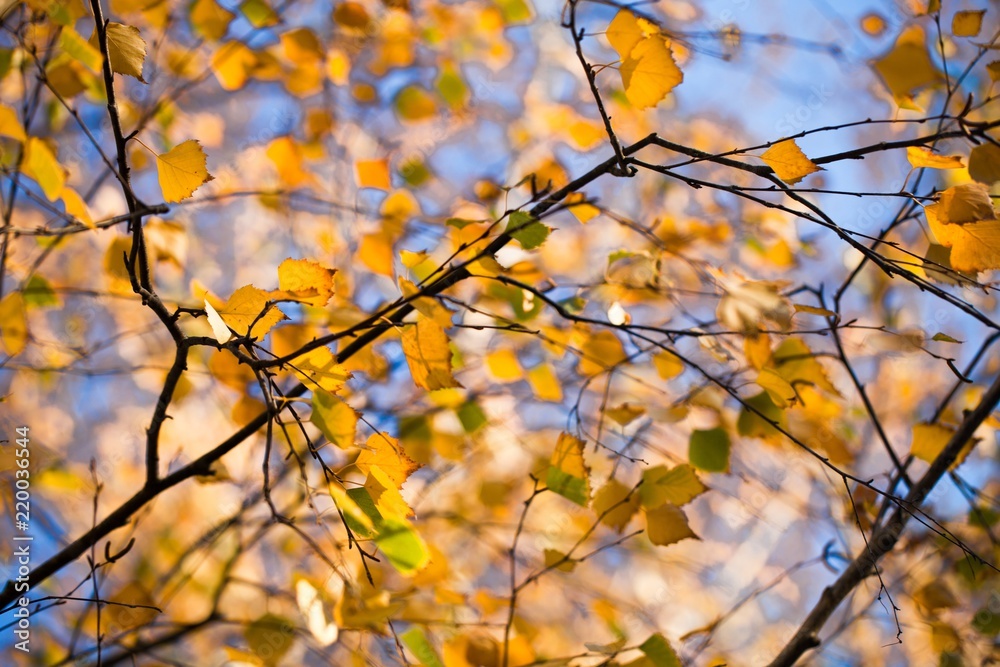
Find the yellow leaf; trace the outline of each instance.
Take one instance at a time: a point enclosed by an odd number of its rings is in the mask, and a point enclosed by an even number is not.
[[[761,370],[755,382],[767,392],[775,406],[783,409],[788,407],[796,398],[796,394],[794,389],[778,372],[771,368],[766,368]]]
[[[82,198],[75,190],[65,185],[61,193],[61,197],[67,213],[88,227],[92,228],[96,228],[87,206]]]
[[[323,46],[313,30],[303,27],[288,30],[279,37],[286,58],[290,61],[296,63],[320,63],[326,58]]]
[[[433,320],[440,326],[445,329],[452,327],[452,312],[432,297],[421,296],[411,300],[411,303],[418,312]],[[403,296],[409,298],[418,293],[419,289],[415,284],[408,280],[400,278],[399,283]]]
[[[989,75],[992,82],[997,82],[1000,78],[1000,60],[990,62],[986,65],[987,71]]]
[[[353,446],[356,433],[356,428],[359,417],[358,413],[343,400],[326,391],[314,391],[312,398],[312,412],[310,420],[332,444],[343,449]]]
[[[404,327],[401,337],[403,350],[414,382],[417,386],[431,391],[439,389],[462,386],[453,378],[451,367],[452,354],[447,335],[442,327],[429,318],[419,315],[416,323]]]
[[[368,187],[385,190],[389,190],[391,185],[388,159],[378,159],[374,160],[360,160],[355,163],[358,185],[363,188]]]
[[[646,511],[647,527],[647,536],[654,545],[667,546],[688,538],[699,539],[690,527],[683,511],[673,504],[667,503],[657,508]]]
[[[198,140],[187,140],[165,153],[157,155],[156,161],[160,187],[166,202],[178,202],[189,198],[196,189],[213,178],[208,172],[206,166],[207,158]]]
[[[594,495],[592,508],[602,523],[621,533],[628,524],[639,507],[639,494],[615,479],[609,479]]]
[[[563,397],[563,393],[558,379],[549,364],[543,363],[528,371],[527,378],[535,397],[539,400],[558,403],[562,401]]]
[[[25,155],[22,167],[25,174],[37,182],[50,202],[60,198],[65,184],[66,173],[47,143],[37,137],[29,137],[25,145]]]
[[[620,72],[626,96],[631,104],[639,110],[655,106],[666,97],[669,92],[683,81],[683,74],[674,60],[671,49],[666,39],[658,35],[653,35],[642,40],[636,45],[630,55],[621,63]]]
[[[287,317],[275,306],[271,304],[267,293],[250,285],[246,285],[234,292],[225,305],[217,311],[226,324],[241,336],[245,336],[249,332],[252,338],[259,340],[276,324]],[[252,323],[253,329],[249,330]]]
[[[951,249],[949,260],[951,266],[955,271],[973,273],[1000,268],[1000,225],[985,186],[975,183],[952,187],[942,193],[939,203],[923,208],[931,230],[940,244]]]
[[[773,354],[773,361],[776,371],[786,382],[794,387],[798,384],[814,385],[834,395],[840,394],[829,379],[823,366],[804,342],[798,338],[788,338],[780,344]]]
[[[992,143],[984,143],[972,149],[969,160],[969,175],[975,180],[990,186],[1000,180],[1000,147]]]
[[[271,142],[266,150],[266,155],[276,166],[279,176],[284,184],[291,188],[295,188],[305,185],[315,185],[317,181],[315,175],[303,168],[303,156],[299,146],[295,140],[287,135],[276,139]]]
[[[327,347],[319,347],[292,360],[291,366],[303,383],[313,391],[324,390],[330,393],[338,392],[351,375],[343,366],[337,363],[336,357]]]
[[[585,443],[578,438],[564,431],[559,436],[551,458],[546,477],[546,485],[549,489],[582,506],[586,506],[590,498],[590,470],[585,461],[583,454]]]
[[[979,33],[981,29],[983,17],[987,10],[968,10],[958,12],[954,15],[952,23],[952,32],[955,37],[976,37]]]
[[[637,44],[644,39],[652,35],[658,35],[659,31],[656,25],[645,19],[637,17],[631,12],[625,9],[620,9],[606,30],[605,35],[611,45],[619,55],[622,61],[628,58]]]
[[[215,0],[196,0],[190,7],[190,21],[193,30],[211,41],[217,41],[224,37],[235,15],[219,5]]]
[[[358,259],[367,267],[375,273],[392,277],[394,273],[393,263],[394,259],[393,253],[392,240],[383,233],[378,232],[363,235],[360,240],[357,255]]]
[[[660,352],[653,355],[652,360],[658,375],[664,380],[669,380],[675,378],[683,372],[684,368],[684,363],[674,354],[667,352]]]
[[[336,269],[329,268],[319,263],[308,260],[287,258],[278,267],[279,290],[289,294],[301,294],[299,301],[311,305],[319,307],[325,306],[333,296],[334,290],[334,277]]]
[[[59,49],[95,73],[101,70],[103,59],[99,49],[85,39],[70,26],[66,26],[61,31],[59,37]]]
[[[513,349],[507,348],[503,348],[492,352],[487,355],[485,359],[486,365],[491,377],[496,381],[502,383],[510,383],[518,381],[524,377],[524,373],[517,356]]]
[[[749,336],[744,338],[744,353],[747,361],[750,366],[758,370],[764,368],[770,360],[772,355],[770,336],[767,334],[759,334],[756,336]]]
[[[227,91],[232,91],[240,89],[246,84],[258,63],[258,56],[242,42],[231,41],[221,45],[214,53],[211,60],[211,68],[222,88]]]
[[[399,491],[399,483],[392,479],[387,471],[383,470],[380,465],[372,464],[369,468],[368,476],[364,485],[376,507],[383,518],[390,517],[406,518],[412,516],[414,512],[403,498]]]
[[[565,199],[570,211],[577,219],[581,224],[585,224],[600,214],[600,210],[592,204],[584,202],[586,198],[583,193],[578,192],[567,195]]]
[[[577,562],[571,558],[567,558],[563,552],[553,549],[544,549],[543,554],[545,567],[559,570],[565,572],[574,572]]]
[[[805,155],[793,140],[786,140],[773,144],[760,158],[771,167],[779,178],[789,184],[794,185],[808,175],[823,170]]]
[[[23,295],[19,292],[10,292],[0,302],[0,339],[7,354],[12,357],[20,353],[26,347],[28,334],[27,323],[27,313]]]
[[[342,86],[347,84],[349,80],[350,68],[350,61],[346,53],[338,49],[333,49],[328,53],[326,63],[326,71],[327,75],[333,84],[337,86]]]
[[[114,22],[108,22],[106,30],[107,34],[108,54],[112,70],[121,74],[131,76],[145,83],[142,77],[143,66],[146,55],[146,45],[141,36],[138,28]],[[91,38],[91,44],[96,46],[98,42],[96,32]]]
[[[884,56],[873,63],[873,67],[883,80],[898,104],[912,106],[912,95],[918,90],[941,82],[941,74],[931,59],[927,49],[925,32],[920,25],[912,25],[901,33],[892,49]]]
[[[913,426],[911,447],[910,454],[928,463],[932,463],[938,457],[955,433],[954,429],[938,424],[917,424]],[[971,440],[963,448],[952,465],[952,469],[961,464],[972,450],[975,440]]]
[[[0,104],[0,136],[6,136],[22,142],[26,141],[27,137],[14,109],[6,105]]]
[[[995,219],[996,215],[988,188],[979,183],[968,183],[948,188],[939,195],[939,204],[936,212],[941,222],[949,224],[961,224],[978,221]]]
[[[383,433],[374,433],[368,439],[365,446],[361,451],[356,461],[356,465],[363,474],[368,474],[373,466],[378,466],[397,488],[401,487],[410,475],[421,466],[409,458],[402,448],[398,440]]]
[[[639,417],[646,413],[646,408],[626,402],[616,406],[605,410],[605,414],[613,420],[622,426],[626,426]]]
[[[961,156],[948,156],[938,155],[934,153],[929,149],[922,147],[907,147],[907,159],[914,168],[952,169],[965,167],[964,166]]]
[[[598,375],[625,361],[626,355],[621,342],[611,331],[604,330],[588,336],[582,347],[577,371],[584,376]]]

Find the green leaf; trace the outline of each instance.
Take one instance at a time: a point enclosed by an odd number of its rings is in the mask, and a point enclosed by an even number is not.
[[[991,602],[977,611],[972,621],[972,627],[978,632],[988,637],[997,637],[1000,633],[1000,597],[996,592],[991,597]]]
[[[473,401],[469,401],[460,406],[456,411],[456,413],[465,431],[470,434],[475,432],[484,426],[488,421],[486,415],[477,402]]]
[[[427,546],[410,523],[402,519],[393,517],[385,520],[378,528],[378,533],[375,539],[375,543],[393,566],[403,574],[412,574],[423,568],[429,562],[430,554]]]
[[[27,306],[41,307],[52,306],[59,306],[61,302],[48,281],[36,274],[31,277],[26,284],[23,290],[24,301]]]
[[[730,440],[728,433],[721,427],[708,430],[696,430],[692,432],[689,444],[689,460],[694,467],[711,472],[728,472],[729,468]]]
[[[407,648],[409,648],[420,664],[426,667],[444,667],[444,665],[438,656],[422,628],[418,626],[415,626],[400,635],[400,639]]]
[[[766,391],[745,400],[745,405],[740,412],[737,422],[737,431],[741,436],[765,438],[780,436],[780,431],[767,420],[771,420],[782,428],[788,427],[784,412],[776,406]],[[754,408],[767,418],[766,420],[746,406]]]
[[[952,337],[942,332],[937,332],[931,339],[938,342],[944,342],[958,344],[962,344],[963,342]]]
[[[531,250],[539,247],[546,241],[551,229],[537,220],[529,214],[521,211],[515,211],[510,216],[506,229],[507,233],[519,242],[524,250]]]
[[[655,667],[682,667],[682,663],[674,650],[666,638],[661,634],[657,633],[649,637],[639,648],[652,662]]]

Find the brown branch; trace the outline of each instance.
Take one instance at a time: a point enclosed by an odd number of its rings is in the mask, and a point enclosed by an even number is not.
[[[1000,403],[1000,376],[998,376],[974,410],[970,412],[926,473],[915,484],[884,525],[872,534],[868,547],[860,553],[837,580],[823,591],[819,600],[791,639],[768,667],[792,667],[806,651],[821,645],[819,633],[827,621],[843,600],[863,581],[875,572],[879,560],[895,547],[913,512],[918,510],[931,491],[956,460],[977,429]]]

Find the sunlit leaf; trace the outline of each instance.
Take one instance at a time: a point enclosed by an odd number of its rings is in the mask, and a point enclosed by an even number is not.
[[[639,109],[646,109],[657,105],[678,85],[683,82],[684,76],[674,59],[673,53],[667,39],[658,35],[653,35],[642,40],[635,46],[628,57],[621,63],[620,72],[626,96],[631,104]]]
[[[451,365],[452,355],[448,338],[441,326],[427,317],[420,315],[415,324],[404,327],[401,336],[403,349],[414,383],[419,387],[430,390],[462,386],[453,378]]]
[[[146,55],[146,44],[137,27],[114,22],[108,22],[106,28],[109,60],[113,71],[117,73],[134,77],[140,81],[145,82],[142,76],[143,66]],[[91,38],[91,44],[96,46],[98,42],[96,32]]]
[[[187,140],[165,153],[157,155],[156,159],[159,182],[165,202],[178,202],[190,197],[197,188],[213,179],[206,166],[207,157],[198,140]]]
[[[622,532],[638,509],[640,499],[639,494],[629,487],[614,479],[610,479],[599,489],[594,494],[592,509],[600,518],[601,522],[618,532]]]
[[[952,34],[957,37],[974,37],[978,36],[982,26],[983,17],[987,10],[965,10],[956,12],[952,21]]]
[[[397,487],[401,486],[411,474],[419,468],[418,464],[409,458],[403,450],[398,440],[383,433],[374,433],[367,439],[366,446],[361,451],[355,463],[361,472],[367,474],[371,465],[377,465],[383,470]]]
[[[911,146],[906,149],[908,162],[915,168],[953,169],[957,168],[961,168],[965,166],[961,156],[956,155],[952,156],[947,156],[935,154],[929,149],[922,147],[915,147]]]
[[[683,464],[672,468],[662,465],[654,466],[643,471],[642,484],[639,488],[638,496],[644,509],[654,509],[665,503],[669,503],[681,507],[706,491],[707,487],[700,480],[691,465]]]
[[[247,285],[238,289],[218,311],[224,322],[241,336],[249,334],[252,338],[259,340],[276,324],[287,317],[269,301],[269,297],[267,293],[250,285]]]
[[[323,434],[329,442],[343,449],[353,446],[359,417],[358,413],[340,398],[328,392],[322,390],[313,392],[311,401],[312,409],[310,420]]]
[[[802,151],[794,141],[789,139],[775,144],[769,148],[761,155],[761,159],[774,170],[775,174],[782,180],[791,185],[796,184],[808,175],[823,169],[812,162]]]

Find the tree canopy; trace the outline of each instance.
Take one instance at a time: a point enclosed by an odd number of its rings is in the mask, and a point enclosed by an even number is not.
[[[995,4],[917,0],[854,2],[439,0],[0,0],[0,491],[4,664],[539,666],[986,665],[1000,661],[1000,446],[1000,307],[994,285],[1000,265],[999,26]]]

